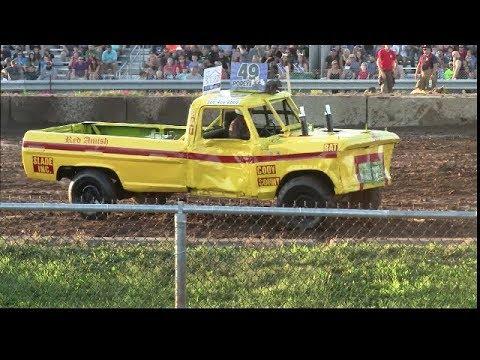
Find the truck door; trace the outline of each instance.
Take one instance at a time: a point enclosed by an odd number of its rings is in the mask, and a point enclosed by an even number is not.
[[[196,126],[194,140],[188,158],[188,166],[187,185],[191,191],[200,195],[249,197],[256,196],[257,189],[254,183],[255,178],[254,174],[253,151],[255,142],[250,127],[247,121],[248,133],[248,139],[229,138],[229,125],[238,115],[244,115],[240,108],[215,106],[205,106],[199,110],[199,120],[201,119],[202,126]]]

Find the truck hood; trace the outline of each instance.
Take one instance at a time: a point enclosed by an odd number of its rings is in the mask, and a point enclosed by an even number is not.
[[[376,146],[386,144],[394,144],[400,141],[399,136],[394,133],[388,131],[376,130],[352,129],[336,129],[333,133],[329,133],[324,129],[316,129],[307,136],[301,136],[301,132],[297,131],[290,133],[289,136],[270,137],[267,145],[275,147],[276,144],[287,147],[299,148],[303,151],[310,150],[314,151],[325,147],[325,144],[333,144],[337,152],[357,148],[363,148],[371,146]]]

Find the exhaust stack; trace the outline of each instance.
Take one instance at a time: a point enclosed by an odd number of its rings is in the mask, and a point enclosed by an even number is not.
[[[331,112],[330,105],[326,104],[328,105],[325,105],[325,114],[327,130],[330,133],[334,132],[333,131],[333,129],[331,117]]]

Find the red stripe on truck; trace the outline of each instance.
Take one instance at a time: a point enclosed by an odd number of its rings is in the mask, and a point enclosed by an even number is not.
[[[323,158],[336,158],[338,154],[334,151],[327,151],[277,155],[251,156],[242,156],[216,155],[184,152],[168,151],[148,149],[139,149],[120,147],[94,145],[72,144],[66,144],[30,141],[24,141],[22,146],[25,148],[38,148],[54,150],[77,151],[90,151],[111,154],[133,155],[140,156],[152,156],[176,158],[182,158],[201,161],[205,161],[225,163],[254,163],[287,160],[314,158],[318,157]]]

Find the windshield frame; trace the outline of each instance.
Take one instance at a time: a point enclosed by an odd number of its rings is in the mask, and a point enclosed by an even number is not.
[[[300,113],[299,109],[289,96],[284,98],[277,99],[271,100],[264,100],[265,105],[248,108],[248,111],[252,119],[252,123],[256,125],[253,119],[252,114],[262,114],[264,113],[273,116],[273,121],[275,121],[277,126],[279,126],[282,132],[281,134],[275,134],[282,136],[288,136],[291,131],[299,130],[301,128],[301,124],[299,115]],[[281,110],[277,111],[273,105],[278,103],[281,102],[284,109],[288,106],[290,108],[286,110]],[[286,119],[289,114],[293,118],[289,118],[287,125],[283,120],[280,115],[285,115]],[[268,109],[267,111],[263,110],[263,111],[257,109],[263,107]]]

